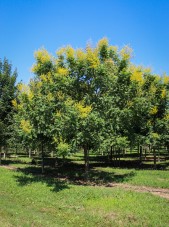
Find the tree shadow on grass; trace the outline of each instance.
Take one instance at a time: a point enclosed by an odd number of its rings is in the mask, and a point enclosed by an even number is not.
[[[126,182],[136,175],[136,173],[132,171],[128,173],[120,174],[118,174],[114,172],[108,172],[100,170],[97,169],[91,166],[88,176],[88,178],[86,181],[86,176],[84,172],[84,165],[75,163],[68,161],[70,162],[65,162],[61,167],[57,168],[45,167],[45,173],[41,175],[41,168],[36,166],[28,166],[24,168],[19,168],[18,171],[19,172],[23,174],[19,174],[15,175],[16,181],[18,182],[19,186],[26,186],[26,185],[35,183],[40,182],[45,184],[50,187],[52,191],[57,192],[64,189],[69,188],[69,184],[77,185],[92,186],[96,185],[100,186],[102,185],[106,185],[109,183],[113,183]]]
[[[27,164],[29,163],[18,158],[12,159],[8,159],[10,158],[6,159],[2,159],[2,165],[7,165],[20,164]]]
[[[127,173],[123,173],[119,174],[116,170],[113,172],[113,167],[119,167],[115,166],[113,162],[109,163],[102,162],[99,157],[95,163],[93,158],[90,164],[90,170],[86,181],[86,176],[84,170],[84,164],[74,162],[74,160],[66,159],[63,163],[63,159],[57,159],[58,166],[53,167],[53,159],[49,159],[46,163],[45,169],[45,173],[41,175],[41,167],[37,165],[29,165],[24,165],[16,170],[22,174],[16,174],[15,177],[19,185],[20,186],[24,186],[35,183],[40,182],[45,184],[50,187],[52,191],[57,192],[64,189],[69,188],[69,184],[78,185],[107,185],[110,183],[120,183],[127,182],[134,177],[137,173],[131,169],[140,169],[139,167],[142,169],[153,169],[153,165],[147,164],[143,164],[140,166],[137,160],[133,161],[129,160],[121,160],[120,165],[121,168],[126,168],[128,169]],[[23,160],[6,160],[6,165],[20,163],[24,164]],[[168,167],[168,163],[157,165],[157,169],[161,168],[164,169]],[[100,168],[101,167],[112,167],[111,173],[105,170]]]
[[[41,169],[42,168],[38,167],[33,166],[35,167],[31,167],[19,168],[18,167],[17,172],[22,173],[21,175],[19,174],[17,174],[14,176],[19,186],[24,186],[40,182],[40,183],[45,184],[52,189],[51,190],[51,191],[56,192],[58,192],[64,189],[70,188],[69,187],[67,182],[62,180],[55,177],[48,176],[48,175],[47,171],[46,174],[41,174]]]

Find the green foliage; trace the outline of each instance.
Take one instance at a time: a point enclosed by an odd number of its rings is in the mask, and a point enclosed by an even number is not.
[[[44,49],[38,50],[35,54],[35,63],[32,69],[36,76],[27,87],[21,83],[18,88],[20,92],[15,104],[17,111],[16,120],[18,127],[17,133],[21,137],[25,144],[37,144],[37,148],[42,142],[47,150],[57,150],[58,145],[63,141],[70,146],[70,150],[75,151],[81,148],[94,151],[102,149],[109,150],[114,143],[118,149],[130,145],[134,146],[138,143],[141,145],[148,143],[152,145],[157,144],[155,138],[151,135],[159,134],[158,142],[166,146],[168,142],[168,129],[167,118],[168,120],[169,82],[168,77],[161,78],[151,73],[151,70],[131,64],[130,59],[132,55],[132,50],[128,46],[120,50],[115,46],[111,46],[105,37],[97,43],[96,48],[88,44],[85,50],[79,49],[74,49],[70,46],[59,49],[56,56],[52,56]]]
[[[12,66],[8,61],[5,57],[3,61],[0,60],[0,146],[7,146],[8,140],[9,139],[11,138],[11,127],[13,115],[13,108],[12,101],[16,96],[16,88],[15,84],[17,75],[16,69],[13,73],[12,70]]]
[[[57,147],[57,155],[60,156],[65,156],[69,154],[70,150],[69,144],[62,142],[60,142]]]

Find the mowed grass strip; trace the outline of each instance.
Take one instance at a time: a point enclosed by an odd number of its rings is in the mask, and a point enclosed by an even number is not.
[[[142,193],[129,191],[119,188],[114,188],[87,186],[78,186],[70,184],[60,180],[42,176],[41,175],[35,176],[31,174],[23,174],[25,173],[0,168],[0,222],[1,226],[169,226],[169,201],[165,199],[146,193]]]

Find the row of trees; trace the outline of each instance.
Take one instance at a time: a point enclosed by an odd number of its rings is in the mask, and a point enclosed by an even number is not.
[[[151,145],[155,149],[162,145],[169,148],[169,77],[165,75],[162,77],[153,74],[150,69],[135,65],[131,63],[132,50],[127,46],[120,50],[117,47],[109,45],[108,41],[105,37],[97,43],[96,48],[88,44],[85,49],[74,49],[70,46],[65,47],[58,50],[55,57],[51,55],[44,49],[38,50],[35,54],[35,63],[32,69],[35,75],[28,85],[20,83],[17,87],[17,96],[12,101],[15,111],[13,122],[13,139],[16,145],[21,140],[25,147],[40,150],[43,159],[45,152],[56,152],[56,154],[64,156],[69,153],[74,152],[80,149],[84,150],[85,163],[86,173],[88,170],[88,160],[89,152],[109,151],[111,154],[114,149],[119,152],[127,146],[134,147],[137,145]]]

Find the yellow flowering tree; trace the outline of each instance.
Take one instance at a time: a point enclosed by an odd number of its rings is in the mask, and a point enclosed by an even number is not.
[[[132,50],[127,46],[121,49],[115,46],[111,46],[106,38],[102,38],[94,47],[88,43],[84,49],[75,49],[69,45],[56,51],[56,56],[52,56],[43,48],[35,52],[35,63],[32,70],[35,74],[35,76],[28,86],[22,84],[18,85],[19,93],[19,100],[13,100],[13,104],[16,108],[18,112],[18,127],[29,141],[32,137],[32,142],[41,148],[42,157],[44,157],[44,150],[55,150],[59,154],[74,151],[81,147],[84,151],[85,167],[87,174],[89,167],[89,152],[96,151],[102,149],[106,152],[110,151],[115,145],[119,151],[119,157],[122,150],[122,146],[134,146],[139,143],[139,145],[143,145],[150,134],[157,133],[161,139],[162,131],[162,122],[166,122],[166,114],[168,110],[168,77],[160,78],[156,75],[152,74],[151,70],[131,64]],[[168,128],[165,126],[165,134]]]

